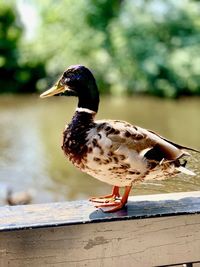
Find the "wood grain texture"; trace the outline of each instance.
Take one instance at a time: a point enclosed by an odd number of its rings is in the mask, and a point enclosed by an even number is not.
[[[2,267],[24,267],[29,266],[36,267],[40,266],[73,267],[77,266],[100,267],[112,266],[119,267],[128,265],[133,267],[158,266],[182,263],[196,261],[200,261],[200,215],[183,215],[179,216],[158,218],[148,218],[148,219],[98,223],[94,224],[78,225],[73,225],[51,228],[4,232],[0,233],[0,250],[6,251],[4,261]]]
[[[179,214],[185,214],[200,213],[200,191],[195,192],[177,193],[168,194],[150,195],[130,197],[127,207],[124,209],[114,213],[103,213],[101,210],[94,208],[93,204],[87,201],[78,201],[43,204],[39,204],[20,206],[6,206],[0,208],[0,231],[15,230],[19,229],[49,227],[66,225],[77,224],[101,222],[105,221],[106,222],[118,220],[123,220],[147,218],[165,216],[173,216]]]
[[[88,202],[71,202],[13,207],[4,207],[0,208],[0,267],[24,267],[28,266],[35,267],[43,266],[68,267],[119,267],[128,265],[131,267],[140,267],[175,265],[183,263],[196,262],[194,266],[198,266],[200,259],[200,196],[199,192],[183,193],[133,197],[129,203],[127,209],[117,213],[109,214],[105,214],[100,211],[96,211]]]

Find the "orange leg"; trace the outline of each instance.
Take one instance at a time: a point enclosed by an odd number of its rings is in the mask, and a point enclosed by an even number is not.
[[[115,200],[115,199],[120,197],[119,188],[118,186],[114,186],[112,190],[112,193],[109,195],[107,195],[99,197],[92,197],[88,200],[90,201],[100,203],[107,203],[111,201],[112,199],[112,201]]]
[[[97,208],[103,208],[101,209],[105,212],[113,212],[119,210],[123,208],[127,202],[130,191],[132,187],[133,186],[127,186],[126,185],[124,194],[121,199],[113,199],[107,202],[102,204],[96,205]],[[113,208],[108,208],[111,207]]]

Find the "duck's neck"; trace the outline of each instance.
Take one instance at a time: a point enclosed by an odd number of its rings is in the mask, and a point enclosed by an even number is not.
[[[76,110],[76,111],[72,119],[72,124],[75,125],[80,125],[78,126],[82,125],[82,129],[83,128],[87,127],[86,128],[92,123],[93,123],[95,115],[96,115],[96,112],[93,111],[89,109],[85,108],[81,108],[77,107]]]
[[[72,119],[72,120],[71,124],[73,128],[77,126],[82,126],[82,128],[87,128],[94,120],[94,118],[98,110],[99,100],[99,96],[98,91],[95,92],[97,93],[92,95],[90,94],[85,95],[83,96],[79,96],[78,106],[76,109],[76,111]]]
[[[93,80],[89,80],[87,84],[87,88],[84,88],[84,86],[78,90],[79,92],[79,94],[78,99],[79,97],[78,105],[78,109],[85,109],[86,112],[91,113],[97,113],[99,104],[99,94],[98,89],[94,78]]]
[[[79,115],[79,113],[83,113],[83,112],[87,114],[90,114],[93,118],[96,114],[96,112],[92,110],[87,108],[78,107],[77,106],[76,111]]]
[[[96,113],[90,110],[85,109],[81,108],[77,108],[75,113],[70,123],[69,122],[68,128],[73,136],[79,136],[83,133],[89,128],[93,127],[94,121],[94,117]]]

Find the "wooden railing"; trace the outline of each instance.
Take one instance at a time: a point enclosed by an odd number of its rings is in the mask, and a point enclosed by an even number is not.
[[[200,266],[200,192],[153,195],[130,197],[129,202],[126,209],[110,214],[104,213],[100,210],[95,209],[92,204],[87,201],[81,201],[45,204],[39,204],[23,206],[6,206],[0,208],[0,267],[28,267],[32,266],[41,267],[46,266],[65,267],[63,266],[72,267],[79,266],[99,267],[126,266],[130,267],[161,266],[191,266],[195,267]]]

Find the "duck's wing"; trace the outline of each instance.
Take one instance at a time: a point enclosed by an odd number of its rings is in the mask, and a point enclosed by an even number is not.
[[[165,138],[162,136],[151,130],[147,130],[150,132],[156,135],[167,142],[171,144],[180,149],[181,149],[185,150],[184,149],[192,151],[199,153],[200,153],[200,150],[185,146],[178,144],[166,138]]]
[[[140,155],[148,160],[153,160],[159,162],[163,160],[171,161],[175,161],[184,156],[188,155],[190,154],[183,149],[187,149],[194,150],[174,143],[151,131],[137,126],[134,126],[126,122],[120,121],[116,121],[109,120],[100,123],[99,127],[100,131],[104,132],[106,136],[112,143],[112,149],[117,150],[121,146],[126,147],[127,149],[136,151]]]

